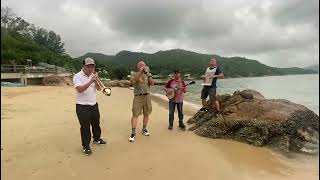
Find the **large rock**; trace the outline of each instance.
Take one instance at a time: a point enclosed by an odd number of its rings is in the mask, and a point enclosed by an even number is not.
[[[215,111],[203,112],[198,112],[186,122],[192,126],[188,129],[193,131],[198,135],[211,138],[221,138],[232,139],[254,145],[259,146],[269,146],[284,152],[291,152],[289,151],[317,154],[318,152],[319,136],[319,116],[304,106],[282,99],[266,99],[259,92],[252,90],[246,90],[242,91],[237,91],[232,95],[222,95],[217,97],[221,105],[222,115],[216,116]]]
[[[46,86],[66,86],[64,85],[72,86],[73,84],[72,79],[71,81],[71,77],[54,76],[54,75],[52,76],[47,76],[42,79],[42,84]]]
[[[132,86],[131,82],[128,80],[113,80],[111,81],[102,81],[105,86],[108,87],[124,87],[126,88]]]

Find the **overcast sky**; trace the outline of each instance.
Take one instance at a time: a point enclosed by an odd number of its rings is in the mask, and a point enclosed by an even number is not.
[[[319,0],[228,0],[224,1],[216,0],[104,0],[1,0],[2,6],[9,6],[17,15],[21,16],[29,22],[46,29],[54,31],[62,36],[66,50],[72,57],[77,57],[89,52],[96,52],[113,55],[122,50],[137,51],[149,53],[177,48],[189,50],[201,53],[216,54],[227,57],[234,56],[242,56],[259,61],[270,66],[286,67],[297,66],[301,67],[319,63]]]

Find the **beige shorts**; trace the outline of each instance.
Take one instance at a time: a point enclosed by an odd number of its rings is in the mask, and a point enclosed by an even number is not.
[[[133,101],[132,112],[134,117],[137,117],[143,113],[143,115],[150,115],[152,111],[151,97],[150,94],[149,95],[135,96],[134,97]]]

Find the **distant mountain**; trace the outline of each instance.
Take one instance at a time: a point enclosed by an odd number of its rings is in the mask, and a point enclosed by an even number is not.
[[[314,65],[302,68],[308,70],[313,70],[317,72],[318,74],[319,72],[319,63],[318,65]]]
[[[100,54],[101,53],[88,53],[76,59],[82,61],[86,57],[91,57],[97,61],[101,66],[121,66],[133,70],[135,69],[137,62],[143,59],[150,68],[153,74],[157,74],[165,76],[171,73],[174,69],[179,68],[185,73],[190,73],[194,77],[198,77],[203,74],[208,64],[211,57],[215,57],[225,76],[228,77],[242,77],[265,76],[277,75],[296,74],[307,74],[316,73],[315,71],[296,67],[288,68],[278,68],[265,65],[256,60],[252,60],[241,57],[222,57],[218,55],[201,54],[195,52],[178,49],[172,49],[174,50],[160,51],[150,54],[139,52],[122,51],[113,56]]]
[[[95,63],[100,63],[102,64],[107,63],[113,60],[114,56],[111,55],[111,56],[100,53],[86,53],[86,54],[75,59],[81,60],[81,61],[88,57],[94,58],[93,59],[97,62]]]

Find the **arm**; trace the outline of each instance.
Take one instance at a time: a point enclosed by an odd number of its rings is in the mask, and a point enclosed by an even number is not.
[[[133,74],[131,80],[130,80],[132,84],[135,84],[138,80],[139,82],[139,78],[142,76],[143,72],[141,71],[138,72]]]
[[[147,75],[148,75],[148,85],[150,86],[154,86],[154,79],[153,81],[152,76],[149,72]]]
[[[187,87],[184,81],[183,80],[182,86],[183,86],[181,90],[182,90],[183,93],[186,93],[187,91]]]
[[[164,91],[167,93],[172,90],[171,86],[170,88],[171,80],[169,80],[166,84],[164,88]]]
[[[222,79],[224,78],[224,76],[219,67],[218,67],[216,72],[217,74],[218,75],[214,75],[213,78]]]
[[[85,91],[85,90],[94,82],[90,80],[89,82],[83,85],[82,85],[75,87],[78,92],[81,93]]]
[[[187,92],[187,88],[185,86],[183,89],[182,87],[182,92],[185,93]]]
[[[224,77],[223,73],[221,73],[217,75],[214,75],[215,78],[219,79],[223,79]]]
[[[208,67],[205,72],[201,77],[202,80],[205,80],[207,75],[207,73]]]
[[[81,85],[81,83],[75,76],[73,79],[74,85],[76,90],[80,93],[81,93],[87,90],[87,89],[92,83],[96,81],[96,76],[93,76],[90,80],[90,81],[83,85]]]

